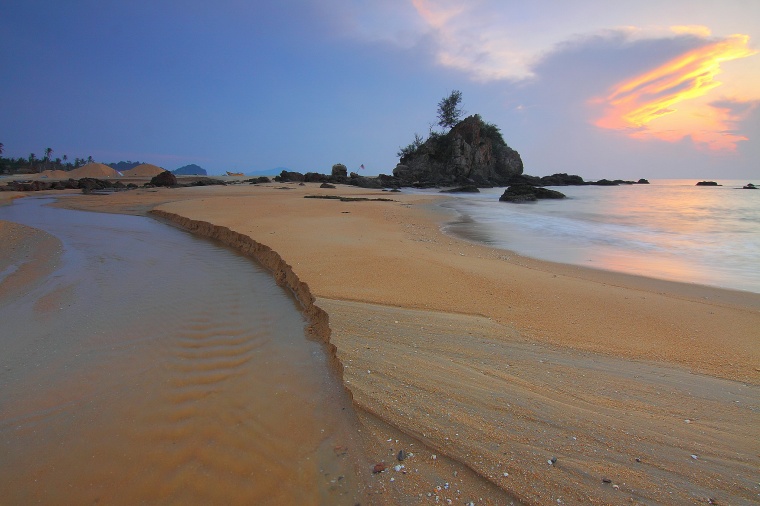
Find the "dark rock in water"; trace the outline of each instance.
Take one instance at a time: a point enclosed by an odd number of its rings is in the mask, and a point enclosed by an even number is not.
[[[525,184],[519,184],[508,187],[499,199],[500,201],[507,202],[518,203],[534,201],[540,199],[559,199],[567,197],[562,193],[557,191]]]
[[[157,175],[152,178],[149,184],[155,186],[168,187],[172,187],[177,185],[177,180],[176,176],[172,173],[168,171],[164,171]]]
[[[439,191],[442,193],[479,193],[480,191],[478,187],[474,185],[466,185],[468,186],[463,186],[455,188],[443,190]]]
[[[507,185],[512,177],[522,174],[523,164],[519,153],[507,145],[497,127],[484,122],[477,114],[465,119],[456,125],[447,134],[434,134],[425,142],[411,149],[401,157],[400,162],[393,171],[393,175],[400,180],[402,186],[408,186],[417,183],[435,186],[449,186],[453,184],[475,184],[479,186]]]
[[[618,185],[623,181],[612,181],[605,179],[601,179],[595,182],[591,182],[587,183],[590,185],[605,186],[614,186]]]
[[[755,185],[751,183],[749,183],[741,188],[746,189],[757,189],[759,188]]]
[[[558,173],[550,176],[545,176],[540,178],[540,184],[544,186],[567,186],[572,185],[576,186],[581,185],[585,185],[586,183],[581,176],[575,175],[569,175],[566,173]]]
[[[336,186],[329,183],[322,183],[319,188],[334,189],[336,188]]]
[[[650,184],[650,182],[646,179],[642,178],[638,180],[636,184]]]
[[[723,185],[719,185],[717,182],[713,181],[702,181],[696,183],[696,186],[721,186]]]

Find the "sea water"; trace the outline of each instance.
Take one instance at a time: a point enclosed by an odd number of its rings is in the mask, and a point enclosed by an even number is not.
[[[294,298],[275,283],[270,274],[250,260],[223,246],[147,218],[56,209],[42,205],[52,200],[28,198],[0,208],[0,219],[38,228],[60,239],[64,250],[51,276],[26,286],[0,301],[0,483],[1,504],[351,504],[363,501],[355,460],[360,454],[350,403],[323,344],[306,338],[305,320]]]
[[[584,266],[656,278],[760,293],[760,190],[741,189],[748,181],[716,181],[722,186],[696,186],[695,180],[653,180],[649,185],[581,186],[556,187],[568,198],[521,204],[504,203],[497,200],[505,188],[484,189],[479,193],[452,194],[453,198],[443,205],[458,212],[459,218],[443,227],[448,233],[538,259]]]

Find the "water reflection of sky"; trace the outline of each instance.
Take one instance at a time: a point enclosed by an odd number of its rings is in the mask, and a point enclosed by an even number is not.
[[[478,194],[460,194],[444,205],[458,211],[463,218],[446,226],[445,231],[487,244],[537,258],[671,280],[760,292],[760,225],[760,191],[738,190],[745,182],[725,182],[719,187],[696,187],[693,182],[666,181],[645,185],[606,187],[587,186],[559,188],[569,199],[518,205],[497,202],[504,189],[487,189]]]

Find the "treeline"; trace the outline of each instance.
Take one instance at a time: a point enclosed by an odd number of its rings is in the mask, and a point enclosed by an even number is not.
[[[4,147],[3,143],[0,143],[0,174],[29,174],[38,173],[47,170],[57,170],[70,171],[94,161],[92,155],[85,158],[76,158],[71,162],[65,153],[60,157],[53,158],[54,149],[48,147],[43,151],[44,155],[39,159],[35,153],[30,153],[28,157],[8,158],[3,157]]]

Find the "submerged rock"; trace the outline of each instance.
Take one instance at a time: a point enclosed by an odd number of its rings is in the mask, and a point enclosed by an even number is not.
[[[564,194],[558,191],[540,187],[537,187],[525,184],[519,184],[511,186],[505,190],[499,200],[505,202],[519,203],[535,201],[539,199],[556,199],[567,198]]]

